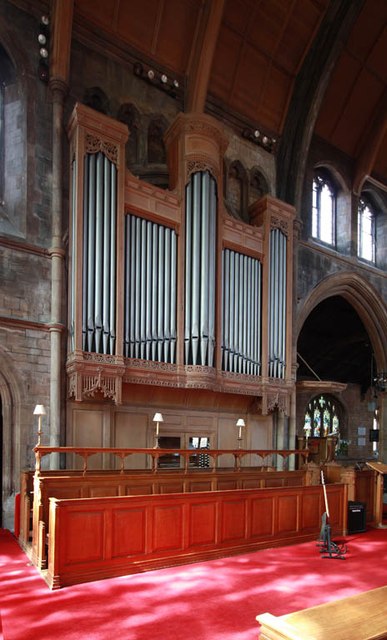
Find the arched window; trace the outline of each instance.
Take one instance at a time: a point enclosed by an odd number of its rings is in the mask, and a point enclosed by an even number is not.
[[[238,161],[233,161],[230,165],[227,172],[226,199],[227,208],[230,214],[234,217],[248,222],[247,205],[247,177],[246,172],[242,164]]]
[[[325,173],[320,172],[315,174],[313,182],[313,195],[312,218],[312,236],[318,240],[327,244],[332,245],[336,245],[336,197],[335,190],[332,183],[329,178]]]
[[[85,105],[90,107],[95,110],[106,115],[109,115],[109,101],[106,95],[103,90],[99,87],[94,87],[86,89],[84,96],[83,101]]]
[[[358,213],[358,254],[359,258],[371,262],[375,262],[375,214],[369,202],[362,198],[359,200]]]
[[[268,183],[264,175],[257,169],[253,169],[250,174],[249,197],[249,205],[256,201],[260,199],[269,193],[269,188]]]
[[[148,164],[166,164],[166,153],[164,141],[164,134],[166,127],[164,121],[160,118],[155,118],[150,122],[148,130]]]
[[[304,419],[304,432],[313,437],[325,437],[331,435],[340,436],[340,408],[337,402],[332,396],[326,395],[318,395],[309,402]]]
[[[140,120],[140,116],[138,111],[135,106],[129,103],[121,104],[118,114],[118,120],[124,123],[128,126],[129,136],[126,146],[126,165],[129,169],[139,163],[139,142]]]
[[[10,88],[16,81],[15,71],[13,67],[12,63],[5,50],[0,43],[0,206],[4,205],[5,193],[5,176],[7,165],[15,162],[15,148],[15,144],[12,140],[15,135],[16,124],[17,120],[20,116],[19,110],[14,107],[15,99]],[[7,136],[9,140],[7,145]],[[7,152],[10,157],[7,157]]]

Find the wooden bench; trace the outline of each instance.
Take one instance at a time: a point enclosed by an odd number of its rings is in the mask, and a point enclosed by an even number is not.
[[[292,487],[305,485],[305,471],[277,471],[263,470],[257,468],[246,469],[236,472],[230,468],[213,470],[197,469],[186,472],[182,470],[166,470],[155,472],[143,470],[131,471],[127,473],[111,472],[91,472],[85,475],[81,472],[53,471],[42,472],[34,478],[24,478],[23,483],[24,490],[21,497],[21,518],[22,522],[20,544],[27,549],[29,542],[25,533],[30,530],[27,522],[29,515],[28,511],[31,500],[29,493],[32,485],[32,505],[33,513],[32,536],[32,559],[40,569],[46,566],[45,544],[44,539],[49,529],[49,498],[70,499],[148,495],[157,495],[171,493],[188,493],[208,491]]]
[[[157,568],[213,558],[304,541],[317,540],[324,500],[321,486],[287,487],[130,496],[63,500],[50,498],[50,518],[48,542],[48,571],[44,574],[50,587],[54,588]],[[346,486],[341,484],[328,486],[332,528],[342,535],[344,507],[346,503]]]
[[[265,613],[258,616],[257,620],[261,626],[260,635],[260,640],[326,640],[330,638],[334,640],[380,640],[387,639],[387,586],[356,595],[278,617]]]

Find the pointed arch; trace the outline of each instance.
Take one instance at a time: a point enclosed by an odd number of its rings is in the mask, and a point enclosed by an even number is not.
[[[301,330],[308,316],[317,305],[327,298],[334,296],[342,296],[355,310],[362,321],[371,341],[376,362],[379,368],[385,370],[387,362],[387,309],[377,290],[364,279],[357,274],[352,272],[336,273],[327,277],[318,284],[310,293],[296,319],[295,332],[295,341],[296,345]]]
[[[20,446],[25,440],[21,433],[23,421],[21,413],[23,408],[26,404],[23,400],[22,387],[7,352],[0,346],[0,405],[2,412],[2,422],[3,450],[1,476],[2,506],[2,526],[10,527],[12,523],[8,521],[13,510],[13,502],[15,494],[19,488],[21,468],[21,455]]]

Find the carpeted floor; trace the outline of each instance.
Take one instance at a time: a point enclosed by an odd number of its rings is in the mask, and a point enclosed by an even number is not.
[[[0,530],[0,600],[1,620],[4,640],[111,640],[170,640],[257,640],[259,631],[255,616],[266,611],[280,615],[351,595],[387,584],[387,529],[370,529],[365,533],[349,536],[346,540],[347,552],[344,560],[322,558],[315,542],[260,551],[254,553],[101,581],[50,591],[36,569],[32,566],[9,531]]]

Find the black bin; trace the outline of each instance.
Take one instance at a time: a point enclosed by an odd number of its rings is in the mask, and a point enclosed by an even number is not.
[[[348,533],[351,534],[365,532],[366,530],[366,515],[365,504],[360,502],[350,501],[348,503]]]

